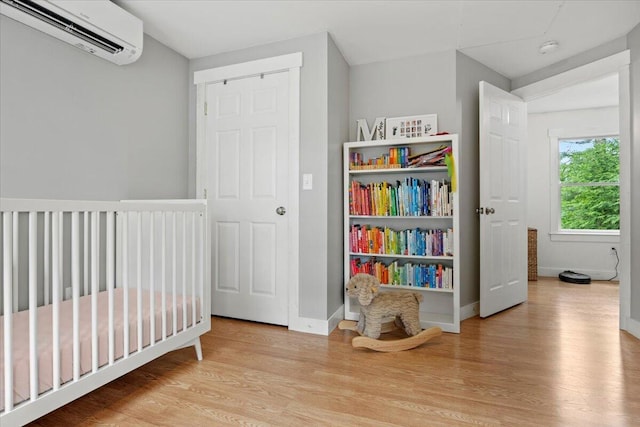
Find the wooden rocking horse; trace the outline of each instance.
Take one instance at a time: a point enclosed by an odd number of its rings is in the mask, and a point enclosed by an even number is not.
[[[376,277],[368,274],[358,273],[347,283],[347,296],[356,297],[361,307],[359,322],[344,320],[337,326],[342,330],[350,330],[358,332],[361,336],[352,339],[352,346],[356,348],[368,348],[372,350],[386,352],[401,351],[414,348],[442,334],[441,328],[437,327],[422,330],[419,319],[419,304],[423,297],[420,293],[408,291],[378,293],[380,283]],[[410,337],[391,340],[379,340],[380,334],[392,331],[398,328],[403,328]]]

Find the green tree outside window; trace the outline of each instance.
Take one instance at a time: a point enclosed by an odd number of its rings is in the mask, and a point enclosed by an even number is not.
[[[559,173],[560,179],[561,219],[561,228],[567,230],[619,230],[620,199],[619,184],[619,137],[606,137],[575,139],[559,139],[560,157]]]

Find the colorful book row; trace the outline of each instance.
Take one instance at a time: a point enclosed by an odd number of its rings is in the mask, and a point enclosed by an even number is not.
[[[450,182],[443,180],[439,181],[435,180],[428,181],[410,177],[396,181],[395,185],[387,182],[381,182],[365,184],[355,180],[352,181],[349,190],[350,215],[383,216],[453,216],[453,196],[450,190]]]
[[[379,157],[372,158],[365,161],[362,153],[356,152],[351,152],[350,155],[350,170],[385,168],[398,168],[407,167],[409,163],[410,149],[409,147],[391,147],[388,154],[385,154]]]
[[[381,284],[436,289],[453,289],[453,268],[439,264],[416,264],[408,262],[401,266],[397,260],[387,264],[373,259],[363,262],[358,258],[352,258],[350,268],[352,278],[355,274],[364,273],[373,275],[379,280]]]
[[[368,225],[362,225],[353,224],[349,233],[350,242],[350,252],[356,253],[417,256],[453,256],[453,229],[442,230],[438,229],[429,230],[416,228],[397,231],[387,227],[382,228]]]
[[[351,152],[349,162],[351,170],[391,168],[421,167],[434,166],[445,166],[445,155],[452,152],[451,146],[441,145],[441,146],[419,154],[411,155],[410,147],[389,147],[389,154],[384,154],[380,157],[376,157],[365,160],[363,154],[359,152]]]

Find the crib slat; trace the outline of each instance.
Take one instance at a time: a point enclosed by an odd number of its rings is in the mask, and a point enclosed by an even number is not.
[[[96,242],[97,250],[97,261],[96,274],[98,286],[98,292],[100,292],[100,282],[101,272],[100,274],[101,268],[101,261],[100,254],[101,242],[100,244],[101,231],[100,233],[101,228],[100,224],[101,220],[101,212],[96,211],[96,226],[97,234],[96,238],[97,244]]]
[[[51,216],[49,211],[44,213],[44,246],[43,250],[44,254],[43,268],[44,267],[43,275],[44,285],[43,283],[44,297],[44,305],[50,304],[50,237],[50,226]]]
[[[129,243],[128,232],[129,215],[127,212],[123,212],[122,233],[122,277],[123,299],[123,356],[125,359],[129,357],[129,296],[128,289],[129,291],[128,250]]]
[[[167,310],[166,303],[166,212],[162,212],[161,223],[161,279],[162,293],[161,297],[162,311],[162,341],[166,340],[167,334],[167,323],[166,325],[167,318],[166,314]]]
[[[60,279],[59,284],[60,288],[59,289],[59,294],[62,301],[64,295],[61,291],[64,284],[64,223],[64,212],[60,211],[59,214],[59,269]]]
[[[72,253],[71,257],[72,263],[72,308],[73,324],[72,328],[73,338],[73,378],[75,382],[80,378],[80,364],[79,325],[80,321],[79,314],[80,282],[80,247],[79,224],[79,212],[72,212],[71,217],[72,222],[71,237]]]
[[[106,218],[106,259],[107,267],[106,274],[108,298],[108,362],[111,366],[114,362],[115,356],[114,333],[114,298],[115,272],[114,251],[115,243],[114,220],[114,212],[108,212]]]
[[[191,306],[192,310],[192,322],[191,324],[193,328],[196,323],[196,217],[195,213],[191,213],[191,241],[192,245],[191,256],[192,267],[191,278],[192,289],[191,290],[192,302]]]
[[[143,342],[142,310],[142,213],[137,211],[137,229],[136,250],[137,278],[136,282],[137,288],[137,296],[136,300],[137,306],[137,344],[138,352],[142,352]]]
[[[97,373],[98,367],[98,315],[97,311],[98,307],[98,251],[98,212],[91,212],[91,235],[90,239],[91,243],[91,319],[92,341],[92,371]]]
[[[83,227],[84,229],[83,239],[84,243],[83,245],[84,257],[83,267],[84,271],[83,277],[84,277],[83,287],[84,291],[83,295],[89,295],[89,254],[90,250],[89,243],[89,225],[90,221],[89,212],[85,210],[84,215]]]
[[[154,271],[155,267],[154,258],[154,212],[150,212],[149,225],[150,234],[149,241],[149,269],[150,313],[150,345],[155,345],[156,325],[156,321],[155,314],[156,310],[155,305],[155,294]]]
[[[38,265],[37,250],[37,212],[29,212],[29,298],[29,350],[30,354],[29,358],[30,364],[30,397],[32,401],[37,399],[38,395],[39,381],[38,373],[37,340],[38,335],[37,324],[37,269]]]
[[[14,214],[6,211],[3,215],[3,264],[5,267],[3,270],[3,302],[4,324],[3,326],[4,342],[4,411],[10,411],[13,409],[13,347],[12,308],[13,298],[12,294],[13,272],[13,241],[13,218]]]
[[[187,326],[187,291],[186,287],[187,275],[187,228],[187,216],[186,212],[182,212],[182,238],[183,242],[182,247],[182,304],[183,324],[182,331],[186,330]]]
[[[12,244],[13,258],[13,263],[8,265],[11,265],[13,270],[12,292],[13,302],[13,312],[17,312],[19,304],[19,213],[15,212],[12,216],[13,224],[13,239]]]
[[[204,290],[204,286],[206,271],[205,262],[204,264],[205,252],[206,230],[207,230],[203,214],[200,214],[200,228],[199,232],[200,238],[200,249],[199,253],[200,257],[200,282],[199,280],[200,287],[199,291],[200,303],[200,314],[205,313],[204,307],[205,301],[204,297],[205,295]],[[206,304],[211,304],[207,300]]]
[[[172,248],[172,261],[173,265],[172,272],[173,276],[172,287],[172,321],[173,325],[172,334],[175,336],[177,329],[177,302],[176,298],[177,288],[177,213],[173,211],[172,235],[173,233]]]
[[[59,389],[60,385],[60,343],[59,318],[60,290],[61,274],[60,269],[61,265],[60,258],[61,256],[60,251],[61,243],[60,229],[61,221],[60,222],[61,212],[54,212],[52,220],[52,347],[53,351],[52,358],[52,382],[54,391]]]

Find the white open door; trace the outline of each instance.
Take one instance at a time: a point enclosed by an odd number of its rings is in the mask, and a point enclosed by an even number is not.
[[[480,317],[486,317],[527,300],[527,238],[525,193],[526,189],[526,103],[518,97],[484,82],[480,82],[480,210]]]

